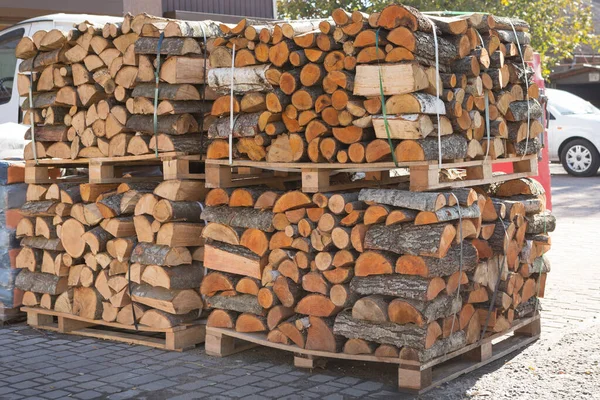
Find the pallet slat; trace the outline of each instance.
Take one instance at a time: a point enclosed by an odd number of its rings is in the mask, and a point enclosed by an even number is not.
[[[540,335],[540,314],[516,321],[508,331],[490,335],[479,342],[463,348],[425,363],[397,358],[388,358],[371,355],[354,355],[303,349],[295,345],[286,345],[267,341],[265,334],[257,333],[241,333],[231,329],[207,327],[205,348],[207,354],[216,357],[225,357],[258,346],[264,346],[289,352],[294,354],[294,366],[301,368],[314,368],[319,358],[388,363],[389,364],[398,364],[399,390],[413,392],[420,394],[498,359],[537,340]]]
[[[197,321],[169,328],[156,328],[138,325],[138,330],[133,326],[99,320],[91,320],[74,315],[48,310],[22,306],[21,311],[26,312],[28,325],[40,329],[75,335],[118,341],[133,344],[138,344],[167,350],[182,351],[204,342],[206,329],[204,320]],[[165,337],[152,337],[158,335]]]

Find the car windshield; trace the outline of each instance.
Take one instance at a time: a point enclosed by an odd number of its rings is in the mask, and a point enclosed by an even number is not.
[[[548,92],[548,100],[551,106],[552,106],[562,115],[589,114],[600,114],[600,110],[589,102],[573,94],[563,91],[552,90]]]

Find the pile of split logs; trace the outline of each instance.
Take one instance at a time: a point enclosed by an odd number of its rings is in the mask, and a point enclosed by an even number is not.
[[[25,159],[42,158],[73,159],[146,154],[154,152],[155,145],[153,122],[156,72],[159,62],[157,55],[159,38],[146,22],[164,20],[141,14],[135,17],[126,14],[122,23],[97,26],[84,21],[70,31],[54,30],[35,32],[32,37],[23,37],[16,49],[17,58],[23,59],[19,67],[18,88],[20,95],[24,97],[24,125],[35,124],[35,155],[31,143],[25,148]],[[207,47],[214,39],[218,26],[211,21],[191,22],[172,21],[159,23],[165,36],[160,52],[158,103],[156,109],[158,117],[158,151],[174,151],[183,147],[186,152],[198,154],[200,141],[204,135],[198,134],[207,129],[210,119],[204,119],[205,110],[210,110],[211,101],[215,96],[204,88]],[[202,27],[211,41],[206,42],[192,38],[190,32],[202,32]],[[26,133],[26,139],[32,139],[31,130]]]
[[[269,341],[295,345],[307,349],[354,354],[373,354],[384,357],[413,356],[425,361],[479,340],[485,330],[488,334],[508,330],[513,321],[533,314],[537,307],[537,298],[542,296],[549,265],[544,255],[550,248],[549,232],[554,229],[555,219],[545,208],[545,195],[542,187],[535,181],[526,178],[507,182],[485,190],[461,189],[436,193],[418,193],[395,189],[364,189],[354,192],[305,194],[299,191],[279,192],[260,188],[214,189],[208,193],[202,218],[208,222],[202,234],[205,240],[205,266],[210,270],[203,280],[200,289],[212,311],[207,326],[234,329],[239,332],[265,332]]]
[[[370,15],[357,11],[350,13],[338,8],[333,12],[332,19],[278,23],[256,26],[242,22],[235,27],[221,26],[222,37],[215,40],[210,56],[209,85],[223,95],[213,103],[211,115],[219,118],[208,130],[208,138],[215,139],[208,148],[207,158],[228,158],[228,138],[231,133],[235,140],[234,157],[271,162],[298,162],[302,161],[352,163],[391,161],[393,151],[397,162],[437,160],[439,146],[443,160],[478,159],[487,154],[493,158],[537,153],[542,145],[537,139],[543,128],[539,121],[542,111],[538,102],[539,90],[533,79],[533,70],[524,64],[533,58],[528,24],[521,20],[476,14],[454,17],[428,16],[411,7],[394,4]],[[486,126],[486,113],[489,117],[489,141]],[[234,99],[229,96],[233,80]],[[229,116],[235,114],[232,130]]]
[[[136,322],[158,328],[170,327],[199,318],[204,307],[199,291],[204,272],[202,264],[203,252],[203,240],[201,234],[204,224],[200,222],[201,201],[206,196],[203,182],[171,180],[160,183],[114,184],[78,184],[28,185],[26,202],[21,209],[22,219],[17,226],[16,236],[21,239],[22,249],[16,259],[16,267],[22,269],[16,279],[16,286],[24,291],[23,304],[27,306],[38,306],[90,319],[132,325]]]
[[[13,310],[21,305],[22,292],[15,287],[15,279],[19,270],[15,269],[16,259],[20,248],[20,244],[16,237],[16,229],[21,217],[19,210],[24,203],[27,185],[23,183],[24,177],[24,164],[2,161],[0,165],[0,258],[0,323],[14,315]]]

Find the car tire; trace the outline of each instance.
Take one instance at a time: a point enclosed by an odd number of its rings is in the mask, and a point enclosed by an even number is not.
[[[588,177],[596,175],[597,172],[600,167],[600,156],[597,150],[592,143],[584,139],[574,139],[565,144],[561,152],[560,159],[564,169],[571,175],[579,177]]]

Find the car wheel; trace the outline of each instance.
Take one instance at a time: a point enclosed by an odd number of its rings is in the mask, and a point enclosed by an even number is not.
[[[589,142],[583,139],[575,139],[567,143],[561,151],[561,162],[565,170],[571,175],[581,177],[587,177],[595,175],[600,167],[600,156],[596,148]]]

